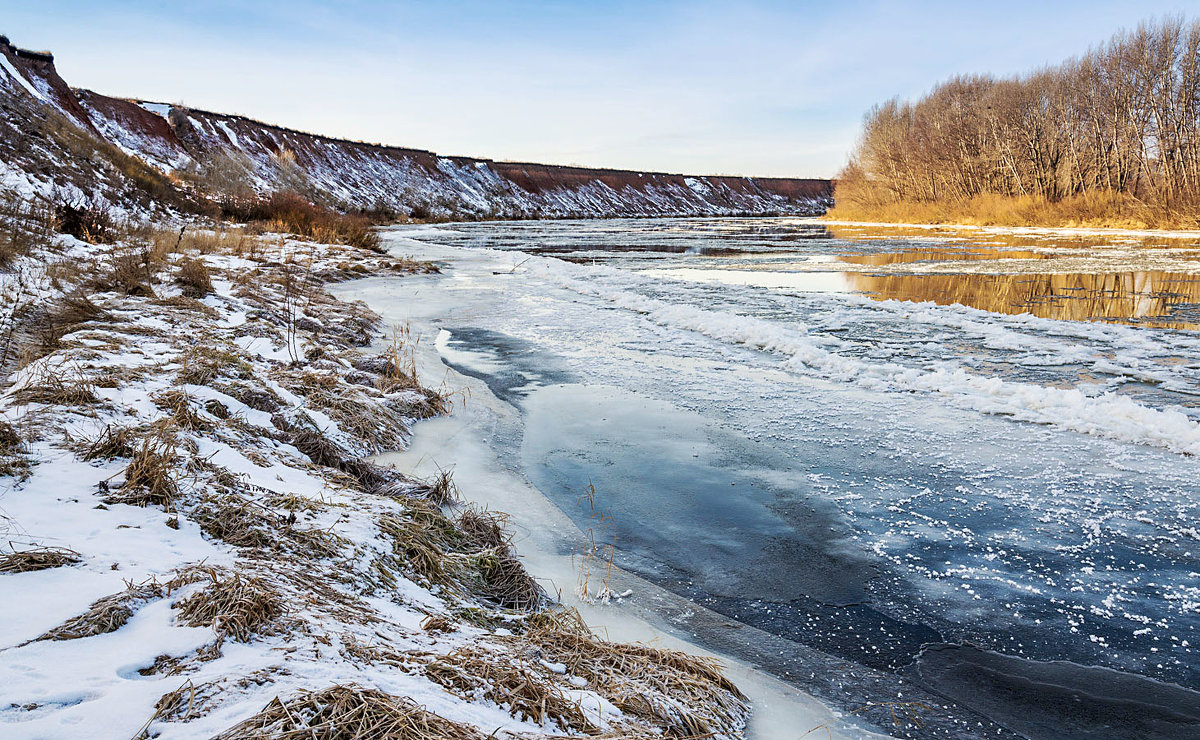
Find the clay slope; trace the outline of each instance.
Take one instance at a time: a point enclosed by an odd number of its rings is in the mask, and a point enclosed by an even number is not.
[[[0,175],[9,186],[42,191],[68,183],[83,193],[122,205],[132,191],[146,190],[141,180],[170,177],[175,183],[199,183],[211,190],[237,195],[261,194],[283,189],[302,189],[342,209],[463,218],[806,214],[823,212],[831,197],[830,181],[810,179],[707,177],[502,162],[464,157],[439,156],[433,152],[337,139],[292,130],[244,118],[164,104],[115,98],[69,87],[56,72],[51,54],[17,49],[0,36],[4,70],[0,75],[0,124],[19,134],[51,122],[91,150],[84,166],[70,143],[16,148],[0,144]],[[122,172],[144,167],[147,172]],[[163,183],[149,183],[153,191]]]

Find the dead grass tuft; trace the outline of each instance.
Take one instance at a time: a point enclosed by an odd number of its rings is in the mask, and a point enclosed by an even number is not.
[[[83,638],[115,631],[124,625],[133,615],[136,610],[149,601],[162,597],[165,593],[164,587],[153,580],[138,585],[128,584],[125,590],[99,599],[92,604],[86,612],[65,622],[34,640],[67,640]]]
[[[42,365],[35,371],[27,384],[13,394],[13,400],[19,404],[38,403],[53,406],[84,406],[98,403],[99,399],[95,394],[95,384],[85,376],[81,370],[62,364],[47,364]]]
[[[202,416],[196,409],[191,396],[182,390],[167,390],[152,397],[157,407],[168,412],[168,417],[176,427],[186,430],[211,430],[213,425]]]
[[[188,626],[210,626],[222,637],[228,637],[241,642],[249,642],[253,634],[268,634],[279,628],[278,622],[288,611],[281,596],[275,592],[266,580],[237,573],[229,574],[215,568],[203,568],[198,572],[207,583],[204,589],[174,604],[180,612],[180,620]]]
[[[466,528],[445,516],[435,504],[419,499],[406,501],[407,511],[403,514],[385,514],[379,521],[380,529],[391,541],[395,557],[402,568],[430,585],[439,585],[469,594],[506,609],[537,610],[546,603],[546,595],[515,555],[503,530],[503,518],[487,512],[471,509],[466,512]]]
[[[19,452],[23,449],[24,445],[23,441],[20,435],[14,427],[6,421],[0,420],[0,454],[14,454]]]
[[[84,441],[85,445],[80,448],[80,453],[83,459],[88,461],[99,460],[110,460],[116,458],[131,458],[134,453],[134,446],[135,434],[127,427],[107,425],[95,440],[90,442]]]
[[[532,721],[544,726],[550,720],[563,731],[596,734],[599,729],[588,720],[578,703],[571,700],[557,687],[542,675],[495,654],[479,648],[468,647],[456,650],[427,664],[423,670],[427,677],[463,698],[483,697],[508,708],[511,715],[521,721]]]
[[[81,290],[77,290],[62,297],[58,303],[58,309],[54,317],[55,323],[67,326],[74,326],[91,321],[109,321],[113,318],[111,314],[99,305],[85,292]]]
[[[139,250],[114,250],[110,257],[107,271],[94,278],[91,282],[90,287],[102,292],[117,292],[128,296],[155,297],[153,285],[156,279],[157,267],[148,248]]]
[[[427,711],[408,698],[390,695],[377,690],[349,684],[333,686],[318,692],[303,692],[285,701],[276,697],[260,712],[217,736],[213,740],[485,740],[485,736],[472,727],[448,720]]]
[[[265,507],[234,494],[204,496],[202,501],[188,512],[189,517],[199,525],[204,533],[235,546],[277,551],[290,551],[316,558],[333,556],[340,552],[341,538],[329,532],[317,529],[303,529],[294,527],[296,516],[284,517]]]
[[[180,262],[175,282],[180,285],[184,296],[192,298],[202,298],[212,293],[214,289],[211,280],[211,272],[202,258],[188,258]]]
[[[457,626],[453,620],[443,615],[435,614],[429,614],[421,621],[421,626],[424,631],[436,633],[445,633],[457,631]]]
[[[194,298],[183,295],[170,296],[157,299],[153,302],[157,305],[194,312],[210,319],[219,319],[220,315],[218,311],[212,307]]]
[[[79,563],[83,559],[80,554],[70,549],[54,547],[39,547],[20,551],[14,549],[9,553],[0,554],[0,573],[15,573],[37,571]]]
[[[139,506],[158,505],[170,510],[174,509],[174,501],[178,493],[177,472],[177,441],[165,426],[144,435],[139,446],[135,448],[125,471],[125,481],[119,490],[106,498],[107,503],[122,503]]]
[[[460,536],[449,519],[432,506],[420,506],[418,501],[405,515],[386,514],[379,519],[380,530],[390,538],[394,555],[398,557],[405,568],[429,585],[458,586],[451,552]]]
[[[342,470],[345,460],[343,451],[318,431],[302,429],[295,432],[292,436],[292,445],[299,451],[310,459],[314,464],[331,468]]]
[[[647,646],[604,641],[591,634],[575,610],[552,610],[531,616],[524,636],[508,638],[518,650],[535,649],[539,660],[563,665],[569,674],[585,679],[590,687],[603,695],[622,711],[656,725],[667,737],[705,737],[732,732],[742,726],[748,711],[745,696],[722,674],[717,660]]]
[[[181,359],[182,368],[179,373],[178,380],[181,384],[209,385],[218,377],[249,379],[253,377],[253,367],[233,351],[208,344],[199,344],[186,352]]]

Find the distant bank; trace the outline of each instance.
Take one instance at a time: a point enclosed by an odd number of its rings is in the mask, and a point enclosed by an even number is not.
[[[1080,58],[1009,79],[966,74],[946,80],[915,102],[892,99],[873,108],[866,117],[862,139],[837,181],[832,219],[1001,225],[1143,228],[1191,228],[1200,224],[1200,22],[1174,17],[1121,32]]]

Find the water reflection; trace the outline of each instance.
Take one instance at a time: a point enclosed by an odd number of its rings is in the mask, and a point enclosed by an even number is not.
[[[902,250],[897,252],[885,252],[865,254],[848,254],[841,257],[842,261],[854,264],[873,265],[884,265],[932,262],[1013,259],[1029,260],[1052,259],[1058,255],[1049,252],[1041,251],[973,247],[968,249],[953,249],[928,247]]]
[[[846,273],[845,277],[853,290],[880,299],[931,301],[941,305],[959,304],[989,311],[1012,314],[1029,313],[1043,318],[1119,322],[1169,328],[1200,329],[1200,275],[1153,271],[1116,273],[1026,274],[1005,275],[987,274],[892,274]]]

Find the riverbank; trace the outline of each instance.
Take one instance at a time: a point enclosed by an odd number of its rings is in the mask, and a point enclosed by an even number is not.
[[[0,555],[0,587],[20,609],[0,627],[0,722],[7,737],[213,737],[262,737],[354,719],[369,733],[388,728],[399,737],[529,737],[561,733],[636,738],[665,732],[741,737],[750,707],[713,660],[662,647],[615,643],[599,638],[528,574],[499,514],[461,500],[449,474],[420,479],[368,460],[374,454],[408,446],[415,421],[443,414],[462,398],[426,387],[416,370],[417,339],[403,327],[385,333],[379,316],[362,304],[340,301],[325,291],[328,284],[364,275],[408,275],[437,268],[365,249],[297,241],[286,236],[173,232],[137,233],[106,247],[55,235],[17,259],[4,276],[6,353],[15,366],[0,397],[0,521],[8,547]]]
[[[1052,201],[1043,197],[1023,196],[982,195],[963,201],[918,202],[914,201],[884,202],[859,205],[853,202],[854,194],[844,197],[841,205],[835,204],[824,217],[833,222],[854,222],[905,225],[924,224],[944,226],[989,226],[1128,231],[1163,231],[1194,230],[1200,223],[1200,217],[1191,209],[1171,209],[1146,203],[1127,195],[1093,193]]]

